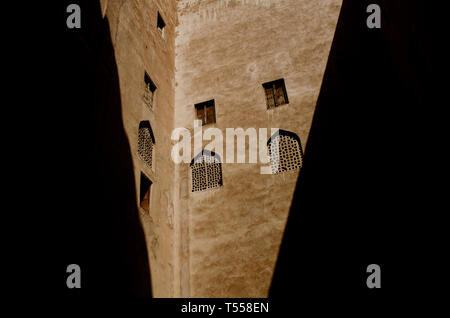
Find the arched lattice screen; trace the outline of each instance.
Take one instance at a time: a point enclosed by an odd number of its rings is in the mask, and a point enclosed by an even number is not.
[[[269,139],[268,144],[269,155],[271,164],[272,173],[275,174],[281,173],[286,171],[295,170],[301,168],[303,163],[303,153],[300,138],[294,133],[288,131],[280,130]]]
[[[203,149],[203,152],[199,154],[192,160],[190,165],[192,174],[192,192],[202,191],[204,190],[216,188],[222,186],[222,168],[220,156],[212,152]]]
[[[149,121],[142,121],[139,126],[138,141],[138,154],[150,168],[152,167],[154,147],[155,141],[151,127]]]

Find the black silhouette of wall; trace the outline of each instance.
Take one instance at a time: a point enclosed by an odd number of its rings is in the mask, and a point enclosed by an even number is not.
[[[366,301],[376,307],[385,295],[412,291],[427,279],[423,270],[424,258],[431,262],[433,257],[423,247],[422,227],[416,227],[427,210],[424,198],[420,146],[428,143],[420,131],[426,118],[420,116],[428,111],[426,106],[431,98],[432,89],[430,79],[434,70],[431,26],[427,20],[427,5],[422,1],[356,1],[344,0],[325,73],[305,153],[304,163],[297,185],[275,271],[270,292],[271,297],[286,300],[287,306],[308,306],[310,300],[319,301],[326,307],[334,300],[339,300],[343,306],[354,307]],[[376,263],[382,267],[382,290],[370,290],[366,287],[367,265]],[[373,2],[381,6],[381,29],[369,29],[366,25],[366,7]]]
[[[50,46],[44,48],[50,57],[45,75],[46,100],[40,116],[49,115],[41,123],[45,141],[40,147],[46,159],[39,168],[45,183],[38,191],[43,209],[41,213],[46,219],[46,253],[42,260],[46,268],[46,289],[55,296],[69,299],[86,298],[135,297],[142,298],[151,297],[150,273],[144,233],[139,219],[136,190],[130,146],[123,126],[119,80],[113,45],[111,41],[108,20],[102,18],[99,1],[80,0],[76,2],[82,9],[82,29],[67,29],[66,24],[66,8],[70,1],[62,1],[52,7],[52,22],[57,18],[56,32],[51,33]],[[81,268],[81,289],[67,289],[66,284],[66,267],[70,264],[78,264]]]

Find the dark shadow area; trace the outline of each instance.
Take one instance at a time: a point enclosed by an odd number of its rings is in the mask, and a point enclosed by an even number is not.
[[[380,300],[394,299],[407,293],[424,292],[426,284],[433,282],[432,272],[440,267],[433,250],[437,243],[425,234],[425,217],[432,207],[426,199],[425,173],[420,146],[431,143],[422,132],[433,106],[431,102],[433,92],[430,80],[434,74],[432,36],[428,9],[424,1],[362,1],[344,0],[326,69],[304,157],[304,164],[297,184],[270,291],[270,297],[284,300],[287,307],[299,309],[321,303],[317,310],[337,308],[329,306],[336,301],[345,308],[355,308],[360,304],[372,309],[384,304]],[[381,5],[382,29],[369,29],[366,25],[366,7],[372,3]],[[381,265],[381,290],[371,290],[366,287],[366,269],[369,264]]]
[[[52,295],[72,300],[88,298],[134,297],[141,298],[151,297],[150,273],[144,233],[139,218],[135,180],[129,142],[124,130],[118,73],[108,20],[102,18],[99,1],[81,0],[77,2],[82,9],[82,29],[71,29],[65,28],[67,1],[61,1],[52,7],[53,19],[59,18],[56,30],[41,30],[52,42],[45,50],[46,73],[42,74],[46,82],[44,95],[46,99],[41,108],[41,125],[39,171],[42,183],[37,187],[39,210],[46,222],[44,235],[47,241],[44,250],[49,253],[41,256],[46,268],[45,287]],[[78,264],[81,268],[81,289],[67,289],[66,284],[66,267],[70,264]]]

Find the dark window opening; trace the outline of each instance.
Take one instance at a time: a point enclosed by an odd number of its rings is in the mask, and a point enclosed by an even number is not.
[[[147,72],[145,72],[144,77],[145,88],[144,93],[144,101],[147,106],[152,109],[153,108],[153,104],[155,92],[157,88],[156,86],[151,79]]]
[[[285,85],[284,79],[280,79],[278,80],[262,84],[265,90],[265,91],[267,103],[267,108],[270,109],[286,104],[290,103],[289,102]]]
[[[162,17],[158,11],[157,26],[157,28],[161,35],[164,37],[164,35],[165,25],[166,25]]]
[[[140,200],[139,205],[143,208],[148,214],[150,210],[150,196],[152,183],[141,171],[140,182]]]
[[[206,102],[200,103],[195,105],[197,119],[202,121],[202,125],[204,125],[211,124],[216,122],[215,105],[215,100],[211,100]]]

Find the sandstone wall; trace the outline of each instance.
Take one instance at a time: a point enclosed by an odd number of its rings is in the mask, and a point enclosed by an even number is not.
[[[170,137],[174,121],[174,52],[175,29],[177,20],[175,0],[101,0],[102,10],[110,25],[112,39],[115,51],[119,74],[124,123],[132,151],[138,202],[139,196],[140,175],[142,171],[152,182],[149,215],[141,208],[141,218],[145,232],[150,262],[153,296],[158,297],[174,297],[174,273],[175,259],[174,247],[173,190],[174,166],[170,158],[171,143]],[[149,120],[155,137],[155,148],[152,170],[138,157],[138,131],[139,123],[144,120]],[[157,88],[153,110],[145,106],[142,98],[144,90],[144,74],[146,70]],[[159,11],[166,23],[164,39],[157,30],[157,16]]]
[[[221,129],[225,136],[225,128],[279,128],[294,132],[300,137],[304,149],[339,13],[341,0],[178,0],[178,25],[176,30],[175,127],[186,127],[192,130],[195,117],[194,104],[212,99],[216,102],[216,124],[207,126]],[[260,175],[260,164],[223,164],[223,186],[216,190],[191,193],[190,167],[185,163],[176,166],[175,193],[175,215],[178,222],[180,267],[176,269],[180,279],[180,295],[195,297],[266,297],[268,291],[282,235],[299,171],[288,172],[280,175]],[[284,77],[290,104],[267,111],[265,95],[261,84]]]
[[[260,175],[260,164],[223,164],[223,186],[218,189],[197,193],[191,192],[190,167],[186,164],[175,165],[170,159],[172,130],[176,127],[186,127],[192,130],[195,117],[194,104],[215,98],[217,123],[209,126],[221,129],[225,133],[225,128],[279,128],[294,132],[300,137],[304,150],[341,3],[339,0],[178,0],[101,0],[102,12],[109,23],[117,61],[120,83],[124,123],[134,157],[135,178],[139,197],[140,173],[144,173],[152,182],[150,214],[141,211],[141,219],[145,229],[151,269],[153,293],[155,297],[265,297],[267,293],[298,174],[298,170],[278,175]],[[152,170],[137,155],[138,126],[141,120],[149,120],[156,140]],[[262,83],[284,77],[290,104],[271,110],[267,109]],[[148,73],[157,87],[154,110],[147,109],[142,100],[144,70]],[[157,32],[156,23],[158,10],[164,18],[166,25],[164,38]]]

